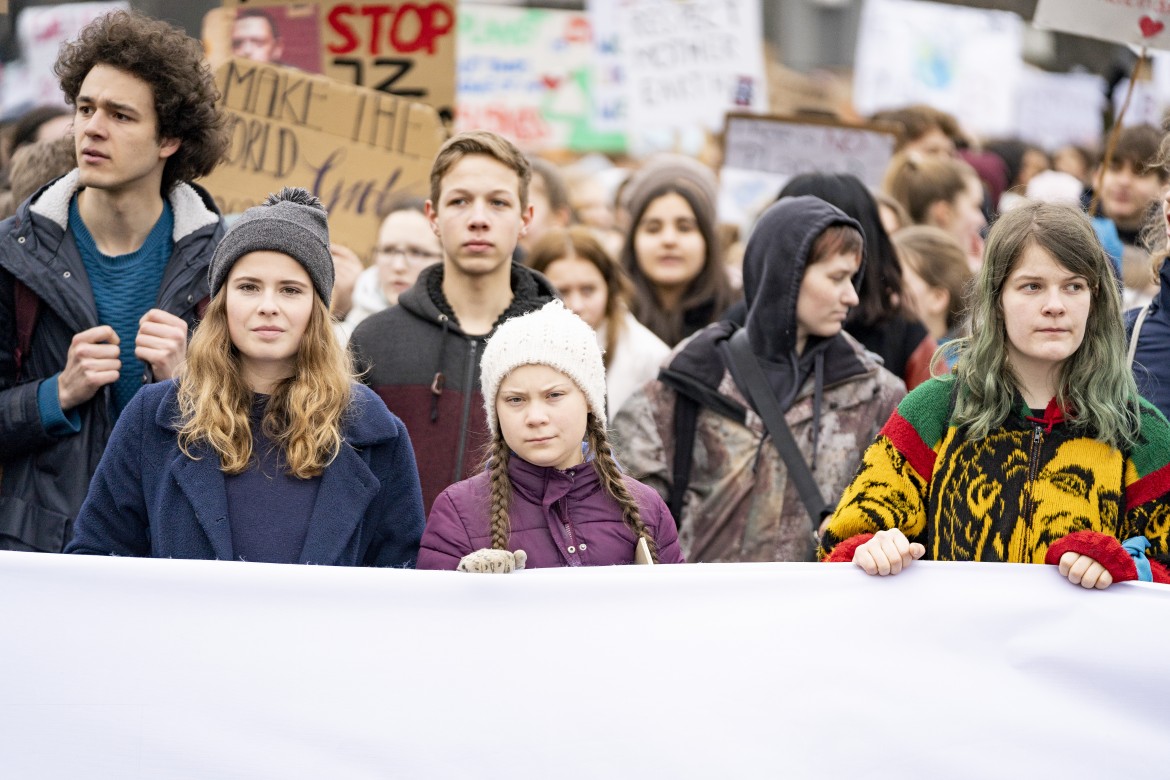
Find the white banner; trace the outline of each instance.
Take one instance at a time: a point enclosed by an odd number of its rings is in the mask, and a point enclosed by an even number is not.
[[[0,763],[7,778],[446,778],[780,778],[1093,778],[1161,775],[1170,723],[1170,587],[1129,583],[1089,593],[1061,579],[1053,566],[920,563],[898,577],[873,580],[848,564],[742,564],[527,571],[507,576],[188,561],[119,559],[0,553]]]

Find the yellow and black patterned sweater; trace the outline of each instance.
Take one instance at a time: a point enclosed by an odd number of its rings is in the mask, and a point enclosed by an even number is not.
[[[1092,530],[1122,540],[1144,535],[1151,543],[1150,553],[1166,561],[1170,526],[1170,424],[1153,406],[1142,400],[1140,441],[1126,453],[1095,439],[1066,422],[1054,399],[1038,418],[1024,404],[995,431],[982,440],[970,440],[950,424],[952,381],[933,378],[907,395],[866,452],[854,480],[845,491],[821,539],[822,557],[827,557],[838,544],[856,536],[895,527],[926,547],[926,559],[944,561],[989,561],[1043,563],[1049,546],[1073,531]]]

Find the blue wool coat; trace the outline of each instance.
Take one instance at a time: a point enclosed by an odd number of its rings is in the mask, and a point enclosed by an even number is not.
[[[69,553],[235,560],[224,478],[217,453],[201,445],[194,450],[199,460],[188,457],[178,448],[177,386],[170,381],[143,387],[121,413],[76,521],[74,537],[65,550]],[[421,491],[411,444],[405,427],[366,386],[354,385],[351,405],[343,426],[344,442],[335,460],[324,469],[300,561],[305,564],[413,567],[424,525]]]

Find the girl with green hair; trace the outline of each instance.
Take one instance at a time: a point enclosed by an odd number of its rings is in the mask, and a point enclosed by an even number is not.
[[[896,574],[917,558],[1054,564],[1073,584],[1102,589],[1119,580],[1144,579],[1170,583],[1170,574],[1156,558],[1167,554],[1170,534],[1170,423],[1139,395],[1126,362],[1120,295],[1111,264],[1086,217],[1073,207],[1031,202],[1003,215],[991,229],[972,304],[972,336],[947,343],[959,356],[951,374],[931,379],[907,395],[871,446],[822,535],[822,556],[829,561],[855,563],[871,575]]]

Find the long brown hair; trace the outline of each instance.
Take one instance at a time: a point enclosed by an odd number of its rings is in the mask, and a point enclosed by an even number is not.
[[[655,563],[659,562],[657,543],[641,518],[637,504],[626,486],[620,469],[617,464],[605,429],[595,415],[588,413],[586,435],[589,450],[593,456],[593,465],[599,476],[605,492],[621,506],[623,520],[637,539],[645,538]],[[507,471],[512,449],[506,443],[497,421],[485,466],[489,473],[489,491],[488,506],[492,549],[506,550],[510,533],[509,511],[512,497],[512,485]]]
[[[621,263],[633,282],[635,294],[631,309],[636,318],[669,346],[675,346],[684,336],[684,317],[688,311],[709,304],[713,305],[713,318],[718,319],[731,303],[733,295],[721,255],[719,238],[716,232],[714,204],[709,203],[695,188],[685,185],[681,179],[658,186],[646,194],[631,217],[629,230],[622,248]],[[704,264],[696,277],[688,286],[676,310],[668,311],[661,306],[654,284],[646,277],[638,264],[635,244],[639,225],[645,212],[658,199],[669,194],[677,194],[686,200],[694,215],[697,226],[705,242]]]
[[[954,373],[960,385],[952,420],[974,440],[986,437],[1010,415],[1019,383],[1008,359],[1008,339],[1002,301],[1004,284],[1026,250],[1033,245],[1042,248],[1067,272],[1084,277],[1094,291],[1082,343],[1061,367],[1057,398],[1061,408],[1077,410],[1071,423],[1076,429],[1093,431],[1094,437],[1120,448],[1130,445],[1139,435],[1138,393],[1132,372],[1126,364],[1125,339],[1120,294],[1111,263],[1087,216],[1074,206],[1030,201],[1003,214],[991,228],[982,266],[973,293],[970,336],[957,340],[963,351]]]
[[[294,375],[280,382],[269,397],[262,424],[264,433],[281,449],[291,475],[303,479],[318,476],[334,460],[343,443],[341,428],[351,397],[354,376],[349,354],[337,341],[326,304],[314,294],[312,311],[295,360]],[[178,436],[180,449],[191,459],[199,459],[191,452],[196,444],[205,444],[219,455],[224,474],[240,474],[252,463],[253,437],[249,416],[254,398],[253,390],[244,382],[239,352],[230,339],[227,320],[226,289],[214,296],[188,347],[186,363],[179,383],[178,398],[182,423]]]
[[[533,247],[527,259],[528,266],[542,273],[554,262],[565,259],[576,259],[589,262],[598,270],[607,286],[607,297],[605,309],[606,340],[603,358],[604,366],[608,369],[625,326],[624,317],[633,293],[633,287],[627,275],[622,268],[607,252],[590,228],[583,226],[572,226],[564,229],[558,228],[550,229]]]

